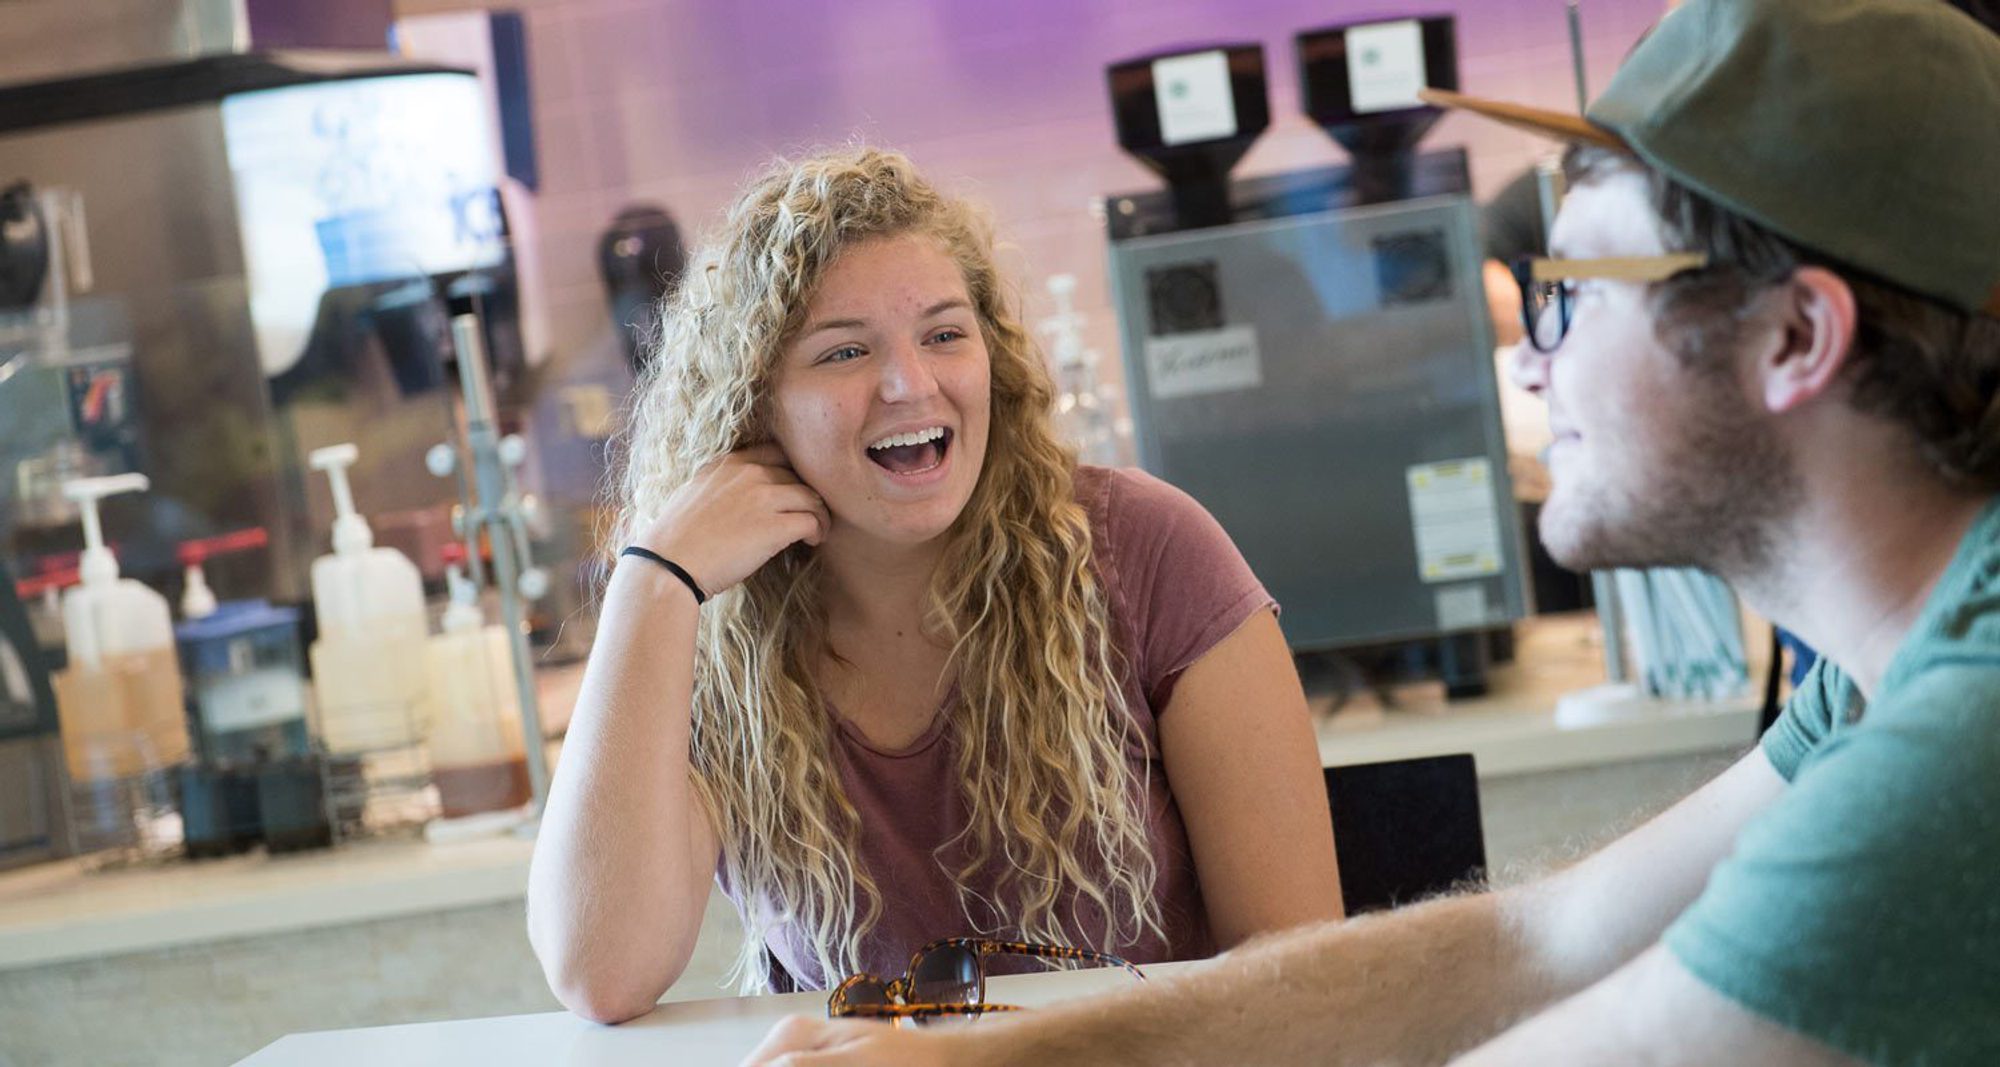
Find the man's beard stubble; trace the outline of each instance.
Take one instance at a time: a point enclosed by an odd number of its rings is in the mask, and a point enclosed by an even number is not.
[[[1597,496],[1571,501],[1568,508],[1543,508],[1540,533],[1557,562],[1574,570],[1688,566],[1701,568],[1733,582],[1756,578],[1774,566],[1780,527],[1797,505],[1800,489],[1792,461],[1775,429],[1721,376],[1688,371],[1689,389],[1681,401],[1690,414],[1677,424],[1655,458],[1647,485],[1598,486]],[[1569,530],[1551,529],[1568,512],[1578,512],[1564,524]],[[1564,492],[1558,480],[1551,503]]]

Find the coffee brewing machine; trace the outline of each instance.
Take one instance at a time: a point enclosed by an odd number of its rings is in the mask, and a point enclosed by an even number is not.
[[[1303,110],[1349,152],[1349,165],[1232,180],[1230,171],[1270,122],[1262,48],[1245,43],[1145,56],[1107,68],[1119,144],[1165,178],[1166,190],[1108,196],[1109,271],[1138,455],[1144,468],[1190,493],[1216,516],[1283,609],[1283,628],[1297,653],[1387,646],[1403,650],[1460,696],[1483,691],[1491,634],[1524,615],[1523,558],[1508,472],[1467,161],[1462,149],[1418,153],[1415,146],[1439,115],[1414,97],[1420,86],[1457,87],[1453,19],[1434,17],[1335,26],[1298,34],[1296,45]]]

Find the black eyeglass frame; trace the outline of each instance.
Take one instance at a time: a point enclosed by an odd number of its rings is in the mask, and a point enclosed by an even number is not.
[[[1563,281],[1596,279],[1655,284],[1711,265],[1706,253],[1690,252],[1648,256],[1563,259],[1542,257],[1519,257],[1509,268],[1520,289],[1522,323],[1525,342],[1538,352],[1551,355],[1567,336],[1574,315],[1569,291]],[[1556,315],[1557,329],[1553,339],[1545,343],[1539,330],[1543,319],[1552,309]]]

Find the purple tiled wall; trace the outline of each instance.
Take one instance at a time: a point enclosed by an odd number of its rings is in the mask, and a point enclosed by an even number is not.
[[[1046,311],[1042,277],[1063,271],[1078,274],[1081,309],[1091,316],[1090,340],[1116,369],[1116,340],[1105,291],[1104,239],[1088,208],[1093,195],[1153,187],[1157,180],[1115,147],[1101,70],[1110,61],[1184,43],[1253,40],[1265,45],[1274,124],[1237,169],[1246,174],[1338,162],[1342,151],[1299,115],[1290,38],[1301,29],[1380,15],[1450,12],[1457,16],[1462,88],[1553,107],[1574,106],[1563,0],[1494,0],[1405,4],[1386,0],[560,0],[516,0],[526,16],[544,183],[538,206],[553,340],[561,348],[580,346],[606,326],[593,258],[594,236],[623,203],[656,200],[696,233],[710,225],[744,176],[774,154],[859,139],[908,151],[936,180],[988,202],[997,217],[1031,320]],[[1533,137],[1453,116],[1433,130],[1427,145],[1465,144],[1472,153],[1475,188],[1487,194],[1544,149]],[[1662,0],[1583,0],[1589,84],[1600,89],[1626,50],[1663,9]],[[475,7],[463,0],[399,0],[400,14]]]

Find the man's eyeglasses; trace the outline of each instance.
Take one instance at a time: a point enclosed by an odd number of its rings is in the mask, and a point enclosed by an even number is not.
[[[1017,955],[1050,959],[1086,961],[1121,967],[1143,982],[1143,972],[1122,958],[1085,949],[973,938],[955,938],[931,942],[914,953],[907,973],[889,982],[866,972],[848,977],[831,994],[828,1004],[828,1017],[907,1018],[922,1022],[942,1016],[976,1015],[1020,1010],[1017,1006],[985,1003],[985,959],[997,955]]]
[[[1525,257],[1516,260],[1511,269],[1521,291],[1521,305],[1525,340],[1537,351],[1547,354],[1555,351],[1569,330],[1573,312],[1573,293],[1568,283],[1575,280],[1598,279],[1645,283],[1662,282],[1682,273],[1707,267],[1710,261],[1704,253],[1679,253],[1657,256],[1568,259]]]

